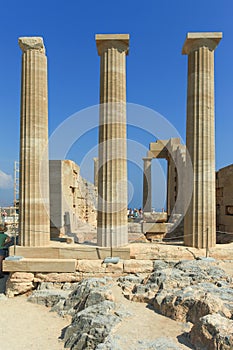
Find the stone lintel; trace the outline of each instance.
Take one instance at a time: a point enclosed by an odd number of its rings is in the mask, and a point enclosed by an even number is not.
[[[120,47],[122,50],[123,52],[124,50],[127,56],[129,52],[129,38],[130,38],[129,34],[96,34],[95,38],[98,52],[98,54],[100,57],[102,53],[104,48],[106,49],[108,47]]]
[[[182,49],[182,53],[183,55],[188,54],[193,50],[203,46],[206,46],[210,48],[210,50],[214,50],[217,46],[222,38],[222,32],[191,32],[187,33],[186,39]]]
[[[19,45],[23,52],[25,52],[28,50],[35,50],[39,51],[43,53],[45,53],[45,47],[43,42],[43,38],[41,37],[20,37],[18,40]]]

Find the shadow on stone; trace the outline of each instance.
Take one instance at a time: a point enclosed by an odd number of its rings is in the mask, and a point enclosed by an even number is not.
[[[64,341],[65,334],[69,326],[64,327],[61,331],[61,334],[59,338],[58,339],[62,341]]]
[[[180,344],[184,345],[189,348],[193,350],[194,350],[194,347],[190,344],[189,339],[189,333],[187,332],[185,332],[183,333],[178,336],[177,335],[177,340],[178,340]]]

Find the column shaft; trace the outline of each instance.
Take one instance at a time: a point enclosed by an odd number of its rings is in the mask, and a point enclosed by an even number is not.
[[[189,33],[195,36],[188,37],[182,52],[188,54],[188,85],[187,108],[186,143],[193,167],[193,193],[190,205],[185,218],[185,234],[184,239],[186,245],[200,248],[209,247],[214,247],[216,242],[216,219],[215,196],[215,126],[214,97],[214,49],[219,41],[220,37],[211,35],[216,33]]]
[[[143,211],[146,212],[151,212],[152,210],[152,188],[151,169],[151,163],[152,159],[150,158],[143,158],[144,164],[143,184]]]
[[[169,217],[172,213],[172,211],[175,215],[175,208],[177,189],[177,182],[175,178],[176,176],[176,169],[175,165],[174,160],[172,157],[172,156],[169,156],[167,160],[167,206],[166,210]],[[175,156],[175,150],[173,154],[174,158]],[[174,213],[173,211],[174,209]]]
[[[99,136],[99,152],[98,157],[99,161],[98,186],[98,205],[97,228],[97,244],[101,246],[121,246],[128,243],[127,195],[127,161],[126,138],[126,61],[125,57],[128,50],[128,35],[97,35],[96,38],[98,51],[100,56],[100,113]]]
[[[42,38],[19,38],[19,44],[23,52],[22,59],[21,107],[20,142],[20,217],[19,222],[20,244],[24,246],[45,246],[49,245],[50,237],[49,203],[49,178],[48,155],[48,110],[47,87],[47,62]]]
[[[98,167],[99,169],[98,164],[98,159],[96,156],[94,159],[93,157],[94,165],[94,184],[98,189]]]

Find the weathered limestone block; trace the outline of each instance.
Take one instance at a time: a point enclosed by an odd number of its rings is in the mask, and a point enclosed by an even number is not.
[[[125,260],[124,263],[124,273],[145,273],[152,272],[153,270],[153,262],[150,260],[139,260],[141,261],[133,260]]]
[[[150,233],[163,233],[163,234],[167,232],[167,228],[166,223],[149,223],[145,222],[144,224],[143,222],[143,232],[145,233],[149,232]]]
[[[131,233],[140,233],[138,234],[142,233],[142,225],[141,223],[129,222],[128,225],[128,232]]]
[[[167,213],[165,212],[144,212],[143,215],[143,220],[146,222],[154,223],[157,222],[157,223],[161,222],[167,222]]]
[[[36,288],[36,283],[34,283],[34,274],[30,273],[19,272],[15,272],[10,275],[7,281],[6,286],[6,294],[8,298],[13,297],[19,295],[24,294]]]
[[[79,282],[82,278],[82,274],[81,274],[77,272],[73,273],[36,273],[34,278],[34,282],[51,282],[56,283],[75,282]]]
[[[31,272],[75,272],[76,264],[77,263],[75,259],[54,259],[24,258],[20,260],[4,260],[3,267],[5,272],[6,271],[10,271]]]
[[[121,274],[123,273],[123,261],[122,263],[121,261],[116,264],[109,263],[107,264],[102,264],[105,265],[105,271],[106,273]]]
[[[186,249],[188,248],[173,245],[171,246],[160,244],[147,244],[135,243],[130,246],[130,257],[134,259],[140,260],[155,259],[163,259],[180,260],[180,258],[185,259],[192,260],[194,257],[193,253],[190,252],[191,250],[190,248]],[[195,249],[194,254],[197,256],[202,256],[206,255],[204,250],[199,250]]]
[[[35,289],[36,287],[35,283],[31,282],[13,282],[9,279],[7,282],[6,287],[6,296],[10,298],[15,296],[24,294]]]
[[[34,281],[34,275],[33,273],[21,272],[15,272],[11,274],[10,277],[11,282],[16,282],[20,283],[25,282],[30,282]]]
[[[102,260],[79,260],[77,264],[76,270],[79,272],[86,273],[105,273],[105,267],[104,265],[103,267]]]

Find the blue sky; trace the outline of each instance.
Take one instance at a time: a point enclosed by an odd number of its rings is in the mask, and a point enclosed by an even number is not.
[[[94,37],[96,33],[130,33],[130,52],[127,58],[127,101],[153,109],[165,117],[178,131],[185,141],[187,66],[187,56],[181,56],[181,50],[188,31],[223,31],[223,38],[215,53],[216,134],[216,169],[233,163],[232,151],[233,147],[233,63],[233,0],[162,0],[147,0],[143,1],[131,0],[117,0],[82,1],[76,0],[62,1],[42,0],[38,2],[31,1],[0,1],[0,29],[1,35],[0,80],[1,153],[0,160],[0,205],[11,204],[13,197],[12,181],[14,160],[18,159],[19,147],[20,85],[21,63],[21,53],[17,41],[19,36],[43,36],[48,59],[49,109],[49,129],[50,135],[65,120],[73,114],[85,108],[98,104],[99,96],[99,62]],[[85,135],[73,145],[67,156],[81,165],[84,155],[97,144],[97,130],[95,129]],[[142,173],[138,166],[132,163],[129,167],[129,178],[134,189],[133,206],[141,206]],[[129,138],[147,148],[150,142],[154,141],[154,136],[131,126],[128,131]],[[165,187],[162,175],[160,180],[154,176],[154,197],[160,198],[155,206],[163,206],[162,188]],[[93,180],[91,163],[87,171],[82,170],[84,177]]]

